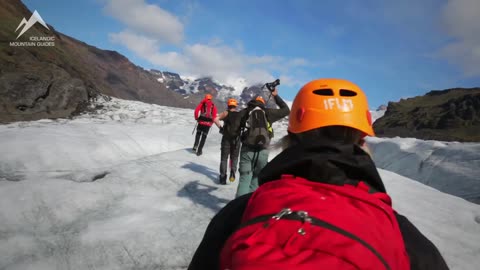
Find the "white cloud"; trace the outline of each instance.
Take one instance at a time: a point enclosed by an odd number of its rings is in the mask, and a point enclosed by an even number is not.
[[[442,58],[461,68],[466,76],[480,76],[480,18],[478,14],[480,10],[480,0],[448,0],[444,1],[432,0],[404,0],[402,1],[381,1],[382,3],[373,7],[364,4],[360,1],[351,1],[348,10],[350,16],[364,19],[370,23],[387,24],[392,32],[400,30],[399,34],[409,38],[406,42],[414,43],[410,48],[420,47],[427,43],[428,48],[432,47],[439,48],[438,50],[433,49],[426,54],[424,50],[417,55],[421,57]]]
[[[121,44],[140,57],[147,60],[153,64],[161,66],[169,67],[176,70],[184,70],[188,69],[190,62],[186,57],[176,52],[166,52],[164,53],[160,52],[160,47],[159,42],[151,38],[141,35],[136,34],[130,31],[126,30],[119,33],[114,33],[110,34],[110,40],[114,43]]]
[[[127,26],[127,28],[139,33],[144,34],[161,41],[177,44],[183,40],[183,31],[184,27],[180,20],[174,15],[155,5],[145,3],[145,0],[106,0],[105,10],[109,14],[123,23]]]
[[[192,63],[182,71],[186,73],[196,74],[200,76],[212,76],[223,82],[230,80],[236,77],[243,77],[250,84],[258,83],[274,79],[270,72],[268,66],[275,65],[279,62],[279,57],[269,56],[253,56],[246,54],[239,49],[220,44],[216,45],[193,44],[184,46],[183,55]]]
[[[304,81],[302,81],[295,77],[287,75],[283,75],[281,76],[280,77],[281,85],[284,85],[292,87],[297,86],[302,86],[300,85],[307,83]]]
[[[282,67],[282,73],[287,73],[287,67],[293,67],[306,65],[307,61],[300,58],[296,58],[289,60],[281,57],[265,55],[263,56],[253,56],[246,54],[239,49],[220,44],[201,44],[185,45],[181,47],[179,52],[162,52],[161,47],[159,42],[146,36],[137,34],[127,30],[119,33],[110,34],[110,40],[115,43],[123,45],[138,56],[157,66],[163,67],[180,73],[187,76],[212,76],[223,83],[234,80],[240,77],[245,79],[248,84],[253,84],[273,80],[275,79],[269,70],[277,70]],[[285,85],[295,85],[298,83],[284,75],[285,79]]]
[[[282,58],[277,56],[263,55],[265,56],[253,57],[248,60],[250,64],[255,65],[267,65],[278,64],[281,60],[282,62]]]
[[[211,76],[223,84],[243,78],[247,84],[262,83],[276,79],[271,73],[289,74],[292,69],[309,65],[308,60],[301,58],[287,58],[269,55],[250,55],[244,52],[241,41],[236,40],[232,46],[225,45],[222,39],[218,37],[213,37],[206,44],[198,43],[193,44],[177,43],[177,49],[168,51],[163,50],[162,46],[167,43],[180,42],[183,36],[183,26],[178,18],[157,6],[147,4],[142,0],[109,0],[105,9],[116,18],[125,23],[128,28],[118,33],[110,33],[111,42],[123,45],[138,56],[156,66],[179,73],[184,76]],[[285,77],[285,85],[294,85],[295,80]],[[135,16],[141,12],[146,12],[141,16]],[[156,20],[150,24],[146,22]],[[141,20],[135,17],[142,17]],[[173,25],[173,29],[168,28]]]
[[[480,10],[480,1],[476,0],[449,0],[444,9],[443,17],[446,30],[455,40],[440,50],[441,56],[460,66],[464,69],[465,75],[470,76],[480,76],[480,16],[477,15]]]
[[[130,50],[135,52],[140,55],[146,55],[154,53],[158,50],[158,46],[156,41],[145,36],[138,35],[130,31],[122,31],[124,32],[110,34],[110,39],[115,43],[119,43],[125,46]]]

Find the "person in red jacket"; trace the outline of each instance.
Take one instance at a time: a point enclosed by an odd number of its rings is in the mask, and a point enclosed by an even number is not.
[[[364,149],[366,136],[375,136],[365,93],[355,84],[343,79],[318,79],[304,85],[294,99],[289,116],[288,133],[280,142],[283,151],[267,164],[259,174],[259,189],[234,199],[218,212],[207,227],[205,234],[190,263],[188,270],[212,269],[249,270],[271,269],[280,270],[292,269],[305,270],[321,269],[338,270],[370,269],[389,270],[449,270],[448,266],[437,248],[405,217],[396,212],[392,207],[392,201],[371,157]]]
[[[210,127],[212,126],[217,115],[217,109],[215,105],[212,100],[212,94],[206,94],[203,100],[199,103],[194,112],[194,117],[198,124],[196,130],[197,130],[194,143],[193,150],[198,156],[202,155],[202,150],[204,146]]]

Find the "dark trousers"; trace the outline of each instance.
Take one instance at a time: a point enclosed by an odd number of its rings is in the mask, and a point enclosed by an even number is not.
[[[228,164],[227,165],[229,155],[230,155],[231,165],[231,171],[236,172],[239,154],[240,144],[241,144],[239,139],[230,139],[224,136],[222,137],[221,146],[221,154],[220,171],[220,175],[222,176],[226,176]]]
[[[207,137],[210,127],[211,126],[207,126],[198,124],[197,129],[196,128],[197,132],[195,138],[194,148],[197,148],[197,152],[199,152],[201,153]]]

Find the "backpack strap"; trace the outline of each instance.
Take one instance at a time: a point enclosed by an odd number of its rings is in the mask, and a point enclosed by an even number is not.
[[[243,115],[240,121],[240,135],[239,137],[242,142],[246,133],[246,123],[249,116],[249,114],[251,110],[247,108],[245,115]]]

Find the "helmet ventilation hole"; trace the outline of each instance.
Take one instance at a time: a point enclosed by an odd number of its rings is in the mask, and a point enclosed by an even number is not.
[[[345,89],[341,89],[340,92],[340,96],[355,96],[358,94],[354,91]]]
[[[314,90],[313,93],[317,95],[329,96],[333,96],[334,94],[333,90],[331,89],[316,89],[318,90]]]

